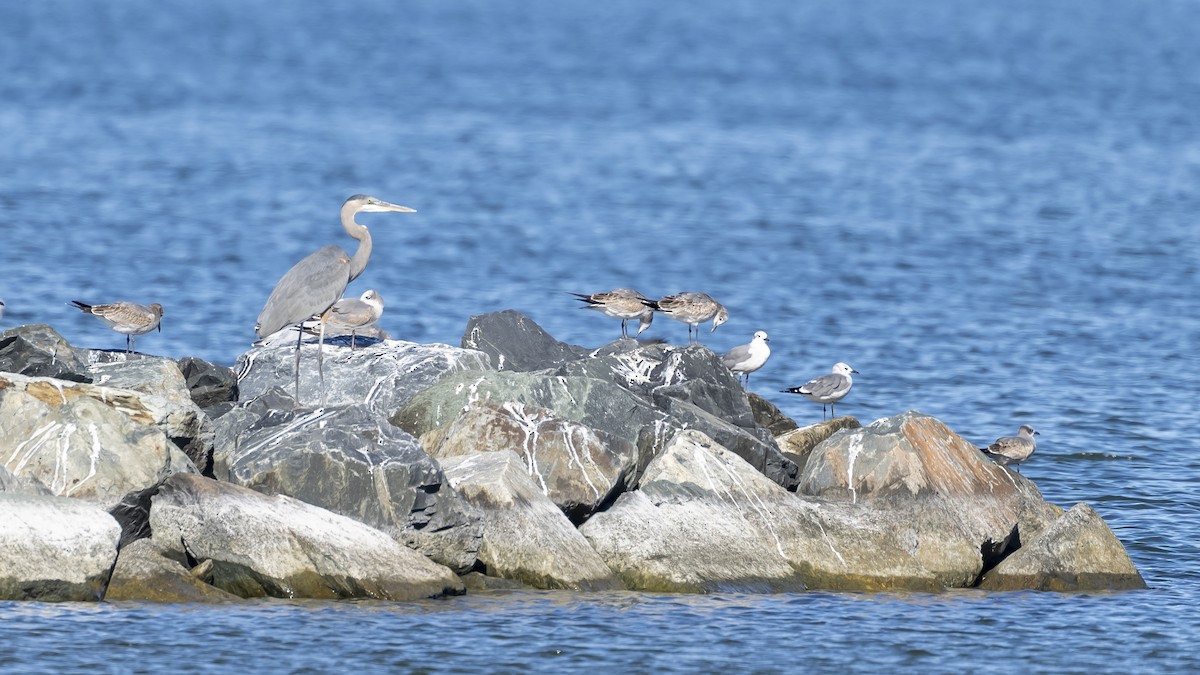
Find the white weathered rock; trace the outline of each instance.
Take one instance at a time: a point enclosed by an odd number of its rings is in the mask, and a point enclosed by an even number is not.
[[[0,600],[93,601],[102,599],[117,555],[121,529],[115,519],[99,507],[84,501],[48,496],[18,495],[0,492]]]
[[[557,506],[541,490],[527,474],[525,463],[512,452],[502,451],[443,459],[442,466],[453,487],[484,514],[485,526],[479,558],[486,566],[489,575],[515,580],[540,588],[558,588],[588,590],[605,590],[619,587],[610,570]]]
[[[42,378],[24,378],[23,387],[0,388],[0,462],[14,474],[36,480],[56,495],[86,499],[109,509],[117,505],[127,494],[149,488],[175,473],[196,471],[189,459],[155,427],[134,422],[128,415],[80,391],[77,387],[98,388]],[[23,377],[0,373],[0,379]]]
[[[242,597],[372,598],[406,600],[461,592],[462,584],[452,572],[397,542],[384,533],[353,520],[285,496],[270,497],[245,488],[192,475],[178,474],[167,481],[152,501],[150,520],[154,542],[175,558],[189,557],[200,562],[213,560],[212,585]]]

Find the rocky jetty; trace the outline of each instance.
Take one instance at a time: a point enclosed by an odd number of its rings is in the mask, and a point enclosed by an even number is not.
[[[955,588],[1085,591],[1139,588],[1145,584],[1112,531],[1086,503],[1064,510],[1045,501],[1032,481],[995,464],[938,420],[911,410],[864,426],[849,417],[800,428],[767,400],[746,392],[710,349],[622,339],[594,349],[561,343],[517,311],[472,317],[459,347],[373,339],[353,350],[338,340],[325,346],[323,389],[314,369],[316,345],[305,344],[299,401],[293,395],[293,344],[265,344],[241,355],[236,366],[74,348],[47,326],[22,326],[0,335],[0,599],[220,602],[252,597],[379,598],[403,600],[503,587],[684,592],[769,592],[811,589],[940,591]]]

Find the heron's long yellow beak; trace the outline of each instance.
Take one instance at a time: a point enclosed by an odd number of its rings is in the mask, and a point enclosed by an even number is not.
[[[399,212],[415,212],[415,209],[375,199],[363,206],[361,210],[367,212],[384,212],[388,211]]]

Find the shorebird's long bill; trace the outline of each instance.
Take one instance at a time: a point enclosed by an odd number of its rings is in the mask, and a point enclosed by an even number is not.
[[[367,212],[385,212],[389,211],[415,213],[415,209],[404,206],[394,204],[380,200],[373,200],[364,206],[361,210]]]

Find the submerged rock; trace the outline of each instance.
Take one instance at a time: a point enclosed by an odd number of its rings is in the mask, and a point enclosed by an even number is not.
[[[451,483],[466,499],[483,513],[486,525],[479,557],[488,574],[547,589],[607,590],[619,587],[610,570],[557,506],[545,495],[527,474],[524,462],[511,452],[503,451],[460,456],[445,460],[443,466]]]
[[[102,599],[117,555],[121,529],[117,522],[102,509],[85,501],[49,496],[18,495],[0,492],[0,600],[81,601],[96,601]]]
[[[172,558],[212,562],[212,585],[242,597],[373,598],[395,600],[410,600],[461,592],[462,584],[449,569],[436,564],[379,531],[358,522],[286,496],[271,497],[240,487],[197,476],[179,474],[168,480],[154,498],[150,516],[154,542]]]

